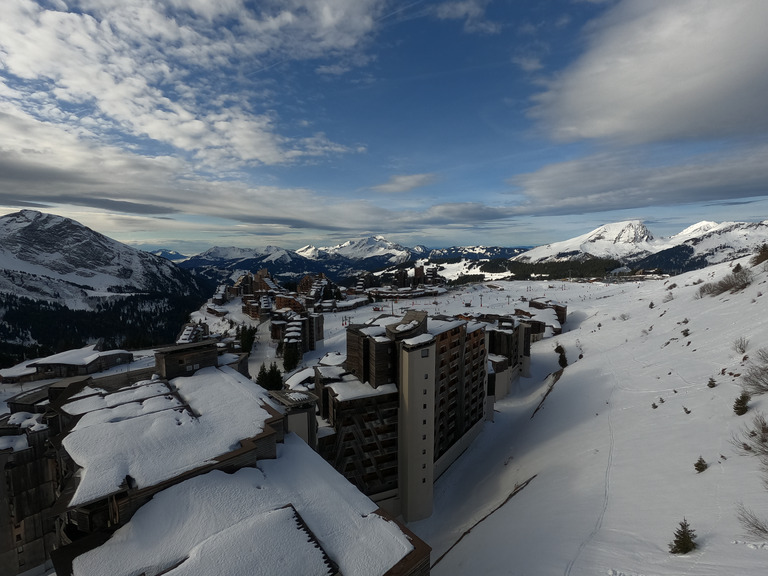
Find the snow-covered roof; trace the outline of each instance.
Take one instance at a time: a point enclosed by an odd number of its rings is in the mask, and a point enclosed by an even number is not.
[[[328,378],[341,378],[346,371],[341,365],[335,365],[325,366],[321,365],[316,367],[321,377]]]
[[[338,366],[342,364],[346,359],[346,355],[338,352],[328,353],[320,359],[319,364],[326,366]]]
[[[149,398],[172,394],[172,391],[164,381],[143,381],[111,393],[106,391],[89,388],[85,388],[73,398],[77,398],[63,405],[62,410],[73,415],[79,415],[131,403],[140,403]],[[87,390],[89,394],[84,394]]]
[[[1,436],[0,439],[0,451],[7,450],[9,449],[14,452],[18,452],[29,448],[29,446],[26,434],[19,434],[21,435]]]
[[[306,368],[294,374],[285,381],[285,386],[290,389],[292,389],[308,380],[314,378],[314,368]]]
[[[83,348],[65,351],[36,361],[28,366],[55,364],[83,366],[90,364],[102,356],[110,356],[118,354],[131,354],[124,350],[113,350],[101,352],[95,350],[95,345],[90,345]]]
[[[0,370],[0,378],[8,378],[19,377],[34,374],[36,373],[36,368],[32,365],[39,360],[28,360],[14,366]]]
[[[430,318],[429,321],[428,329],[430,333],[435,335],[443,333],[467,323],[465,321],[456,319],[446,320]]]
[[[430,342],[434,339],[433,335],[429,333],[425,333],[408,339],[403,340],[404,344],[412,346],[418,345]]]
[[[128,474],[135,480],[138,488],[151,486],[185,472],[213,462],[216,457],[231,452],[241,439],[254,437],[261,433],[270,414],[265,408],[266,392],[237,372],[227,367],[202,369],[191,376],[176,378],[170,382],[179,397],[170,394],[116,404],[110,396],[86,397],[66,406],[67,411],[82,408],[87,412],[63,441],[63,446],[75,462],[82,467],[79,484],[69,505],[77,505],[97,500],[117,491]],[[118,401],[131,399],[131,389],[118,391]],[[148,384],[139,383],[137,389]]]
[[[289,433],[278,449],[278,459],[260,461],[257,468],[244,468],[233,474],[216,471],[191,479],[158,493],[103,545],[76,558],[73,564],[73,576],[91,576],[103,573],[106,565],[113,576],[166,573],[175,576],[197,576],[213,574],[220,576],[295,574],[309,575],[330,573],[323,560],[323,551],[345,576],[370,576],[383,574],[413,550],[412,543],[396,524],[375,513],[378,506],[361,493],[295,435]],[[323,549],[319,550],[298,523],[294,509]]]
[[[373,388],[369,383],[363,383],[354,376],[347,374],[340,381],[329,383],[326,387],[332,389],[340,401],[345,401],[394,393],[397,393],[397,386],[393,383],[386,384]]]
[[[42,423],[43,414],[38,413],[20,412],[14,412],[8,419],[8,424],[17,426],[22,430],[27,429],[34,431],[44,430],[48,428],[47,424]]]
[[[361,333],[367,336],[380,336],[385,334],[386,330],[385,326],[379,325],[375,325],[369,326],[359,329]]]

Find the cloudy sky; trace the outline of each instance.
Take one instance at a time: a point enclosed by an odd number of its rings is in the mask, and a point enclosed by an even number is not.
[[[700,0],[553,0],[545,2],[502,0],[3,0],[0,22],[0,214],[30,208],[71,217],[118,240],[148,248],[163,246],[194,254],[214,245],[299,247],[309,243],[325,246],[376,233],[407,245],[535,245],[574,237],[607,222],[641,218],[657,236],[670,235],[699,220],[768,220],[768,2],[761,0],[707,2]]]

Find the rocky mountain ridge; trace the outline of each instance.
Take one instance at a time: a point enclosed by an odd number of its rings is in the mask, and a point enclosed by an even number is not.
[[[18,294],[20,285],[25,283],[35,287],[27,296],[57,299],[54,293],[65,294],[70,308],[86,307],[89,298],[111,294],[159,293],[191,295],[200,289],[193,277],[165,259],[120,243],[73,220],[32,210],[25,210],[0,217],[0,290]]]
[[[589,258],[612,258],[632,267],[661,268],[670,271],[692,270],[713,264],[731,260],[753,253],[763,244],[768,242],[768,221],[758,222],[727,222],[719,223],[704,221],[688,227],[679,233],[668,237],[656,238],[640,220],[633,220],[604,225],[586,234],[571,239],[534,248],[515,257],[514,261],[532,263],[577,261]]]

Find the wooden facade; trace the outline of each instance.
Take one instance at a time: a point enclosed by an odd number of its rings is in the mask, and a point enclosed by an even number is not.
[[[174,346],[158,349],[155,354],[157,370],[162,379],[171,379],[181,376],[189,376],[197,370],[205,367],[218,366],[218,354],[216,342],[211,340],[205,340],[200,342]]]

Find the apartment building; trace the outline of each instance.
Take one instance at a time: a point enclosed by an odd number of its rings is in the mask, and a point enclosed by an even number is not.
[[[367,324],[349,326],[347,333],[347,358],[343,367],[316,367],[315,390],[319,397],[320,414],[328,423],[328,430],[319,434],[318,451],[340,472],[382,506],[410,521],[428,517],[432,512],[433,483],[469,445],[479,432],[484,420],[491,417],[492,404],[488,402],[488,332],[498,327],[482,322],[441,316],[429,317],[425,311],[408,311],[403,317],[382,316]],[[503,349],[513,340],[493,339],[495,350],[502,350],[513,356],[518,375],[518,352]],[[505,368],[507,377],[513,374],[507,361]]]

